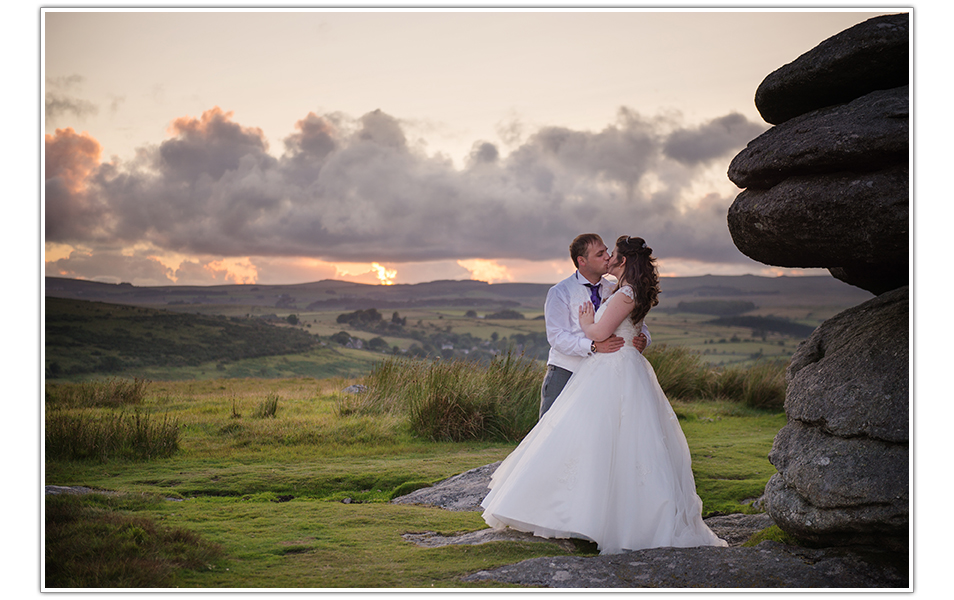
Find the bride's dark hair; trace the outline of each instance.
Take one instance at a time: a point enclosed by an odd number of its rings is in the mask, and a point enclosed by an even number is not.
[[[635,293],[635,306],[630,315],[632,322],[637,325],[646,315],[652,307],[658,305],[659,281],[655,257],[652,256],[652,248],[649,248],[644,239],[639,237],[621,236],[616,240],[615,260],[617,265],[625,257],[626,261],[616,289],[627,283],[633,286]]]

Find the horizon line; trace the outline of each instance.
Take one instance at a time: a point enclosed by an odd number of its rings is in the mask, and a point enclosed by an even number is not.
[[[90,279],[49,275],[44,275],[44,283],[50,279],[84,282],[103,285],[143,288],[192,287],[202,288],[223,287],[283,287],[302,286],[329,283],[345,284],[355,286],[379,287],[412,286],[439,283],[465,283],[469,282],[490,285],[532,285],[551,286],[557,283],[525,282],[513,281],[493,283],[475,279],[438,279],[424,282],[410,283],[366,283],[336,279],[326,279],[297,283],[226,283],[204,284],[184,284],[174,283],[155,285],[138,285],[128,282],[115,283]],[[753,277],[767,279],[818,277],[834,277],[830,274],[810,274],[793,276],[785,274],[781,274],[773,276],[751,274],[747,273],[735,275],[724,275],[712,274],[681,276],[677,275],[659,275],[660,279],[684,279],[710,277],[727,278]]]

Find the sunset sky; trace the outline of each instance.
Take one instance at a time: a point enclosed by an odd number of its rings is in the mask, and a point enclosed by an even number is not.
[[[472,278],[486,281],[555,282],[573,271],[566,247],[577,233],[596,231],[609,245],[620,234],[641,235],[651,243],[664,275],[799,273],[756,264],[734,248],[726,224],[726,211],[739,191],[725,176],[729,160],[767,127],[754,107],[754,92],[765,76],[836,33],[876,15],[899,10],[677,11],[366,11],[120,12],[53,9],[43,12],[41,50],[45,174],[43,219],[45,274],[140,285],[307,282],[328,279],[396,283]]]
[[[609,241],[621,234],[640,234],[650,240],[666,274],[775,273],[741,255],[731,243],[724,216],[738,190],[724,177],[729,160],[766,125],[754,109],[753,94],[764,77],[825,39],[889,8],[755,12],[757,8],[710,12],[437,13],[323,12],[298,13],[132,12],[54,13],[28,1],[5,6],[3,28],[6,144],[0,145],[6,178],[4,247],[6,286],[8,403],[3,436],[11,481],[38,495],[46,482],[42,464],[43,372],[43,273],[141,285],[304,282],[330,278],[378,282],[376,263],[399,284],[442,278],[555,282],[571,269],[565,247],[576,232],[595,231]],[[912,97],[911,357],[913,446],[917,464],[913,503],[918,593],[949,588],[945,535],[929,535],[950,513],[945,473],[954,403],[943,401],[950,393],[949,247],[954,211],[951,195],[951,77],[953,2],[914,1],[915,46]],[[7,494],[17,552],[7,561],[13,597],[38,596],[41,502]]]

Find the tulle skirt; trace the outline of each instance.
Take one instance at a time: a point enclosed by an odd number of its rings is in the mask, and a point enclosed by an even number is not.
[[[593,356],[582,363],[552,407],[492,476],[490,491],[482,503],[486,523],[495,528],[509,527],[546,538],[578,538],[596,542],[602,555],[655,547],[726,546],[701,519],[702,503],[695,490],[687,441],[648,361],[631,346],[617,352]]]

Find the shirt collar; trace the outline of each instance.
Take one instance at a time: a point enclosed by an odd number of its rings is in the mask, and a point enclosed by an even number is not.
[[[590,282],[580,274],[578,270],[574,274],[576,279],[580,284],[585,286],[590,285]],[[597,285],[602,286],[604,281],[601,276],[600,279],[597,283],[591,285]]]

